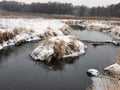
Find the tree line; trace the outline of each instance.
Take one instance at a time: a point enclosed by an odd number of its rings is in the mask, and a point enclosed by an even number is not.
[[[113,4],[106,7],[94,7],[90,8],[86,6],[75,6],[70,3],[60,3],[56,2],[40,3],[33,3],[29,4],[21,3],[14,1],[9,1],[3,0],[5,1],[1,1],[0,4],[0,10],[10,11],[23,12],[39,13],[48,14],[52,14],[67,15],[73,15],[87,17],[95,17],[93,16],[102,17],[120,17],[120,3],[116,4]]]

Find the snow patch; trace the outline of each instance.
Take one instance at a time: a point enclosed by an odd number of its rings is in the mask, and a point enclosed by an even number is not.
[[[89,69],[87,72],[88,75],[91,76],[99,76],[100,74],[100,72],[98,70],[94,69]]]
[[[91,77],[93,84],[93,89],[96,90],[114,90],[115,86],[114,80],[107,76],[103,76],[101,75],[97,77]],[[117,90],[117,89],[116,88],[116,90]]]
[[[106,71],[110,71],[115,72],[115,73],[120,75],[120,65],[117,63],[114,64],[109,66],[104,69]]]
[[[66,34],[70,31],[70,29],[69,25],[68,25],[64,23],[59,20],[55,20],[51,19],[50,20],[38,19],[28,19],[22,18],[14,19],[0,18],[0,49],[1,49],[7,46],[12,45],[18,45],[25,42],[29,42],[35,40],[39,40],[50,37],[55,36],[62,36]]]

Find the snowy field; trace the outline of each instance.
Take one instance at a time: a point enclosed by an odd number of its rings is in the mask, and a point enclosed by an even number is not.
[[[86,50],[87,46],[83,43],[80,37],[69,35],[69,32],[72,30],[70,26],[73,25],[77,25],[84,28],[89,31],[93,31],[94,30],[108,35],[114,39],[114,40],[118,40],[114,42],[120,41],[120,22],[118,21],[113,21],[95,20],[80,20],[62,19],[52,19],[34,18],[35,19],[29,18],[31,19],[25,18],[0,18],[0,50],[4,49],[6,47],[13,45],[19,45],[36,40],[38,40],[40,44],[35,48],[34,47],[33,51],[28,53],[34,60],[39,60],[49,62],[53,59],[57,60],[60,59],[68,57],[76,57],[87,53]],[[97,86],[100,82],[101,83],[101,76],[98,75],[98,77],[92,77],[93,83],[97,83],[93,85],[96,89],[97,90],[101,90],[100,87],[98,89]],[[119,72],[120,66],[118,63],[116,63],[109,67],[105,68],[105,70],[112,70],[114,67],[115,72]],[[109,81],[109,78],[103,77],[102,78],[103,78],[107,79],[103,82],[105,83]],[[104,90],[104,87],[102,87],[102,90]],[[94,74],[94,69],[93,72]]]
[[[12,19],[0,18],[0,49],[2,49],[7,46],[12,45],[18,45],[22,43],[23,42],[35,40],[39,40],[43,39],[47,37],[54,36],[63,36],[63,35],[68,33],[69,31],[70,30],[68,25],[58,20],[52,20],[36,19],[28,19],[24,18],[16,19]]]

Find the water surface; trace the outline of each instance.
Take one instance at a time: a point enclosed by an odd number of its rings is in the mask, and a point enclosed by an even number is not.
[[[76,35],[74,36],[80,37],[80,39],[85,40],[100,41],[113,40],[113,38],[108,35],[107,34],[96,31],[92,30],[94,31],[86,30],[81,30],[83,31],[79,30],[73,30],[69,33],[72,35]]]
[[[36,47],[38,42],[30,42],[32,43],[27,43],[19,47],[14,47],[16,46],[10,47],[9,47],[1,51],[0,52],[0,90],[85,90],[87,86],[91,83],[92,83],[90,79],[86,74],[86,71],[91,68],[95,68],[96,69],[101,70],[105,67],[113,63],[113,59],[116,53],[116,50],[114,46],[110,45],[105,45],[94,47],[91,45],[87,44],[88,47],[87,52],[86,54],[76,58],[69,58],[65,60],[58,62],[54,65],[50,66],[43,64],[44,63],[34,61],[29,58],[29,53]],[[79,31],[75,31],[71,33],[80,37],[81,37],[80,33],[77,32]],[[88,33],[88,36],[84,36],[90,39],[91,39],[90,35]],[[106,39],[107,39],[106,36],[101,38]],[[95,36],[100,36],[96,34]]]

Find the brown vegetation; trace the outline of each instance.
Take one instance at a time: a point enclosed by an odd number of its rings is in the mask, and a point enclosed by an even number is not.
[[[2,36],[2,32],[0,32],[0,44],[2,44],[3,40]]]
[[[66,43],[65,41],[60,39],[56,37],[56,38],[57,39],[53,40],[49,38],[46,38],[42,41],[40,41],[42,42],[38,45],[41,46],[45,47],[44,46],[46,47],[53,46],[54,54],[49,56],[45,56],[45,62],[49,62],[51,59],[56,58],[54,59],[58,60],[62,59],[64,55],[69,55],[74,53],[75,52],[80,52],[80,47],[75,45],[75,43],[77,40],[80,41],[76,38],[71,36],[71,38],[72,38],[70,42]],[[35,52],[34,55],[36,54],[37,55]]]
[[[23,30],[23,28],[19,28],[15,27],[13,30],[13,32],[15,35],[19,35]]]
[[[113,83],[109,83],[101,82],[99,87],[103,87],[104,89],[101,90],[120,90],[120,80],[117,78],[112,79],[114,78],[112,78],[110,79],[114,82]],[[85,90],[98,90],[96,89],[95,89],[93,85],[91,85]]]
[[[69,25],[65,25],[65,26],[58,30],[61,30],[65,35],[69,33],[67,32],[71,32],[69,31],[71,30]]]
[[[9,39],[8,36],[8,32],[4,32],[3,34],[2,32],[2,37],[4,41],[7,41]]]
[[[71,41],[72,42],[67,43],[63,40],[59,40],[59,42],[57,41],[52,41],[48,39],[48,38],[43,41],[42,44],[43,42],[46,46],[46,43],[48,45],[53,44],[54,48],[54,50],[55,54],[52,56],[55,56],[55,58],[60,59],[65,55],[68,55],[73,53],[74,52],[80,52],[79,47],[78,48],[75,44],[75,40],[76,40],[78,40],[72,37],[70,38],[75,39]]]
[[[14,38],[14,34],[10,32],[2,32],[4,33],[0,32],[0,42],[2,45],[3,41],[8,41],[9,39],[13,39]]]
[[[120,63],[120,48],[117,48],[117,54],[115,58],[115,63],[116,61],[119,65]]]
[[[30,33],[33,33],[33,30],[27,30],[23,28],[19,28],[15,27],[12,32],[7,32],[9,31],[1,32],[0,30],[0,44],[2,44],[4,40],[5,41],[9,41],[9,40],[14,38],[16,35],[19,35],[23,32],[32,34]],[[24,41],[26,40],[22,40],[18,42],[17,41],[15,45],[19,45],[26,42]]]
[[[109,20],[107,21],[111,20],[120,21],[120,18],[112,17],[82,17],[71,15],[62,15],[48,14],[32,13],[24,13],[14,12],[10,12],[2,11],[4,12],[0,12],[0,17],[12,18],[16,18],[17,16],[17,18],[21,17],[26,18],[48,18],[61,19],[73,19],[80,20],[78,19],[89,20]]]
[[[13,39],[14,38],[14,34],[12,33],[8,33],[9,39]]]

